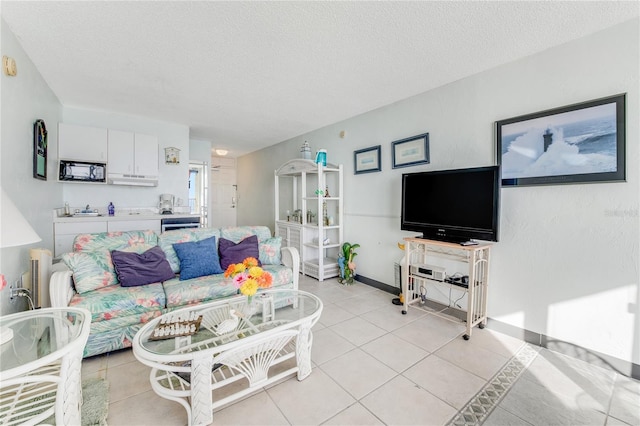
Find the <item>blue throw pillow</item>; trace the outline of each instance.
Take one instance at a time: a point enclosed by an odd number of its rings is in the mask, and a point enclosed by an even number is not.
[[[200,241],[180,243],[172,244],[180,263],[180,280],[186,280],[203,276],[215,274],[219,274],[224,272],[221,268],[217,250],[216,239],[214,236]]]
[[[143,253],[127,252],[115,250],[111,252],[111,257],[119,280],[122,287],[128,287],[137,286],[160,282],[172,279],[176,276],[170,266],[162,249],[157,245]]]

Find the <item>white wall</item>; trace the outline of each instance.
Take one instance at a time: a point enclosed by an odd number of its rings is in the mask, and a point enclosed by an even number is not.
[[[65,106],[63,110],[63,122],[73,124],[106,128],[135,132],[157,136],[159,143],[159,182],[157,187],[135,187],[131,186],[66,183],[62,183],[64,200],[61,200],[61,208],[66,201],[72,206],[82,206],[89,204],[94,208],[105,209],[109,202],[113,202],[116,208],[125,207],[148,207],[157,206],[160,193],[173,193],[177,198],[188,199],[189,127],[184,125],[155,120],[143,117],[127,115],[113,112],[90,110]],[[181,150],[179,164],[164,164],[164,151],[165,147],[175,147]]]
[[[506,188],[502,190],[501,239],[492,250],[488,316],[512,325],[563,340],[640,365],[639,264],[639,128],[639,20],[635,19],[604,31],[493,69],[411,98],[309,133],[238,159],[239,224],[260,224],[274,227],[273,171],[288,159],[298,157],[301,144],[307,139],[315,152],[318,148],[328,148],[328,161],[345,165],[345,240],[359,244],[358,271],[361,275],[393,285],[393,264],[403,255],[395,246],[402,238],[413,234],[400,231],[400,181],[402,173],[495,164],[494,121],[621,93],[627,92],[627,182]],[[430,132],[431,165],[392,170],[390,142],[424,132]],[[353,150],[382,145],[382,173],[353,175]],[[338,136],[341,130],[347,132],[344,140]]]
[[[189,159],[195,161],[205,162],[209,165],[211,162],[211,142],[204,140],[199,140],[191,139],[189,142]]]
[[[53,250],[53,232],[51,218],[51,210],[58,205],[62,197],[62,189],[55,179],[55,159],[57,155],[57,123],[61,116],[62,106],[26,54],[4,20],[0,20],[2,55],[10,56],[16,60],[18,72],[16,77],[0,76],[1,98],[0,184],[43,241],[29,246],[0,249],[0,273],[4,274],[8,282],[12,283],[20,278],[21,273],[29,270],[29,248],[41,247]],[[33,145],[33,124],[38,119],[44,119],[48,132],[48,146],[47,181],[37,180],[32,177]],[[13,304],[8,303],[9,288],[0,292],[0,315],[26,309],[26,302],[23,297]]]

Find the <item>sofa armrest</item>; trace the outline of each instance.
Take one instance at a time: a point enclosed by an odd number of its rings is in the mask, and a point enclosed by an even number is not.
[[[299,251],[294,247],[282,247],[281,251],[282,259],[282,264],[292,269],[293,273],[293,289],[298,291],[300,261]]]
[[[73,286],[72,271],[67,268],[63,265],[58,264],[54,265],[53,273],[50,280],[49,287],[50,298],[52,307],[67,307],[71,299],[75,293],[75,290]]]

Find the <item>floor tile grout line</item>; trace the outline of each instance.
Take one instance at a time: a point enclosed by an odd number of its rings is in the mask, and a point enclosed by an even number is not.
[[[267,396],[283,417],[287,422],[289,426],[293,425],[292,421],[288,418],[281,408],[273,398],[268,390],[272,388],[271,387],[267,388],[263,387],[262,390]],[[284,381],[281,382],[277,384],[280,384],[286,382]],[[292,376],[291,378],[295,377],[296,376]],[[274,387],[277,386],[276,384]]]
[[[427,392],[431,395],[450,406],[449,404],[427,390],[416,384],[412,380],[400,373],[397,372],[383,362],[378,360],[380,362],[385,366],[393,371],[394,375],[387,380],[383,382],[376,387],[365,394],[362,397],[358,398],[353,395],[331,376],[328,372],[323,369],[321,365],[318,366],[326,376],[355,400],[355,402],[349,406],[337,413],[333,416],[323,421],[320,425],[324,424],[355,404],[359,404],[382,423],[385,424],[383,420],[379,418],[376,414],[370,411],[362,402],[363,399],[374,392],[400,376]],[[334,360],[344,355],[357,349],[362,350],[358,345],[338,357],[334,358]],[[431,355],[429,352],[422,360]],[[364,351],[367,354],[377,360],[376,358]],[[323,364],[329,363],[328,361]]]
[[[361,400],[356,400],[354,403],[346,407],[340,411],[330,418],[321,423],[320,424],[319,426],[325,425],[326,424],[334,418],[352,407],[356,405],[359,405],[375,418],[381,422],[383,424],[385,424],[383,420],[379,418],[376,414],[372,412],[364,405],[359,401]]]
[[[356,400],[356,403],[360,403],[364,408],[377,418],[379,418],[360,402],[369,395],[387,384],[396,378],[401,377],[407,380],[448,406],[457,411],[458,411],[458,408],[452,405],[447,401],[416,383],[409,377],[404,374],[411,368],[430,356],[436,356],[435,352],[453,341],[458,338],[461,338],[463,331],[460,334],[445,342],[440,346],[434,350],[434,352],[430,352],[424,349],[420,348],[426,352],[426,355],[415,362],[401,372],[397,372],[397,371],[362,348],[365,345],[371,342],[366,342],[351,349],[335,358],[326,361],[318,366],[335,384]],[[353,395],[332,377],[322,366],[338,358],[356,350],[357,349],[363,351],[386,367],[393,371],[394,375],[387,380],[380,384],[375,388],[371,390],[361,397],[357,398]],[[489,380],[471,373],[472,374],[485,382],[485,387]],[[394,332],[386,332],[384,335],[377,337],[380,338],[386,335],[392,335]],[[340,413],[337,414],[326,420],[322,423],[325,423]],[[412,343],[400,338],[410,344]]]

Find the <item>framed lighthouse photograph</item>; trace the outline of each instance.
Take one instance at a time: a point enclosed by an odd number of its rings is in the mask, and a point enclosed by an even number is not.
[[[609,97],[539,112],[496,122],[497,159],[501,167],[502,186],[516,186],[625,181],[625,93]]]

